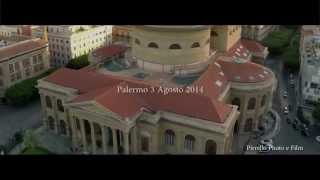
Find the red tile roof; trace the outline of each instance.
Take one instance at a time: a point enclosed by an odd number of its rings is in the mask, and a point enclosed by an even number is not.
[[[220,57],[216,60],[221,66],[229,81],[233,82],[248,83],[254,83],[266,81],[272,78],[272,72],[266,68],[261,65],[249,61],[243,62],[237,62],[231,57]]]
[[[227,53],[228,56],[241,58],[244,59],[248,59],[250,57],[250,53],[248,49],[246,47],[242,45],[242,43],[241,39],[231,47]]]
[[[212,96],[212,98],[217,98],[225,89],[228,83],[227,78],[223,71],[218,63],[212,63],[208,68],[201,76],[197,81],[193,83],[194,86],[203,87],[204,87],[204,93],[208,96]]]
[[[256,41],[247,39],[242,39],[241,41],[242,45],[246,47],[250,52],[257,53],[263,53],[265,50],[267,48],[260,43]]]
[[[250,54],[255,54],[255,56],[260,56],[264,57],[264,54],[263,54],[266,48],[260,43],[256,41],[247,39],[241,39],[231,47],[227,53],[228,56],[241,58],[244,59],[248,59]]]
[[[79,89],[80,95],[73,100],[73,102],[95,101],[110,110],[124,118],[131,117],[141,111],[142,108],[146,108],[155,111],[166,111],[188,116],[219,123],[223,123],[226,119],[231,110],[230,106],[216,100],[213,98],[217,95],[214,86],[214,82],[210,83],[214,88],[209,88],[209,85],[205,85],[208,90],[209,91],[204,94],[170,93],[166,95],[158,91],[158,87],[145,81],[141,81],[100,74],[93,72],[71,70],[63,68],[46,78],[45,80],[59,85],[76,89]],[[155,86],[155,92],[141,93],[124,93],[118,92],[118,85],[127,86],[130,88],[134,88],[138,87],[143,88],[148,88],[151,90],[150,86]],[[210,81],[209,75],[213,74],[214,67],[211,68],[207,76],[198,82],[200,84],[208,81],[207,77]]]
[[[99,48],[91,53],[95,57],[104,58],[102,59],[112,57],[118,54],[125,52],[127,49],[128,48],[122,45],[114,44],[111,45]]]
[[[0,48],[0,61],[4,60],[11,57],[15,56],[22,53],[26,53],[31,51],[37,49],[47,46],[47,42],[43,40],[39,39],[31,39],[33,40],[28,40],[19,42],[5,47]]]

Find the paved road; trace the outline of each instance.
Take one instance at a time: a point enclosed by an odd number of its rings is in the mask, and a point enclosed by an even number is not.
[[[290,111],[289,117],[293,119],[296,117],[296,104],[297,104],[295,92],[295,88],[289,88],[289,74],[286,70],[282,68],[282,64],[280,59],[270,58],[266,60],[266,66],[272,69],[275,73],[278,79],[278,87],[277,92],[274,96],[274,105],[278,111],[278,112],[282,119],[280,132],[276,138],[274,139],[274,143],[275,147],[289,147],[285,150],[274,151],[269,154],[320,154],[320,144],[315,141],[313,136],[308,138],[303,136],[297,131],[293,129],[292,125],[287,124],[285,120],[286,116],[282,112],[282,106],[285,104],[292,104],[292,111]],[[282,96],[285,89],[288,93],[288,98],[283,98]],[[297,79],[297,73],[293,76]]]
[[[40,102],[38,101],[30,104],[25,107],[21,108],[16,108],[8,106],[2,105],[0,105],[0,145],[6,143],[8,139],[12,137],[14,133],[20,130],[28,129],[39,125],[41,124],[41,109]]]

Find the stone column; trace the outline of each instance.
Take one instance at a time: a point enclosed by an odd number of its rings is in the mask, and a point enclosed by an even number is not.
[[[59,120],[57,119],[59,119],[58,114],[57,110],[58,111],[57,107],[56,98],[51,98],[54,100],[52,102],[54,114],[55,124],[55,133],[58,134],[58,124]]]
[[[133,127],[132,129],[131,136],[132,142],[131,140],[132,146],[132,150],[133,154],[137,154],[138,152],[138,144],[137,131],[137,127]]]
[[[114,154],[118,154],[118,146],[117,141],[116,130],[114,129],[112,129],[113,143],[113,152]]]
[[[177,152],[175,153],[179,154],[183,154],[184,152],[184,141],[183,132],[177,132],[176,146]]]
[[[124,152],[125,154],[129,154],[129,132],[123,132],[124,138]]]
[[[71,119],[70,117],[70,124],[72,132],[71,136],[72,140],[72,145],[74,149],[77,145],[77,135],[76,130],[77,132],[75,122],[75,120],[73,116]]]
[[[45,95],[41,93],[40,96],[41,103],[42,109],[42,114],[43,124],[46,129],[49,129],[47,118],[46,109],[47,107],[46,106]]]
[[[199,154],[205,154],[206,152],[206,141],[205,137],[201,137],[200,139],[200,143],[199,148],[200,146]]]
[[[93,152],[91,153],[96,154],[97,147],[96,146],[96,141],[94,127],[92,122],[90,121],[91,135],[92,149]]]
[[[88,152],[86,151],[88,151],[87,145],[87,142],[85,130],[84,125],[84,120],[80,120],[79,118],[81,129],[81,137],[83,144],[84,151]]]
[[[102,138],[103,152],[105,154],[107,154],[107,150],[106,137],[105,127],[103,125],[101,126],[102,134]]]
[[[264,108],[260,106],[262,105],[261,104],[263,95],[259,94],[261,95],[259,95],[256,97],[257,101],[256,108],[255,112],[254,117],[255,118],[253,126],[253,130],[257,130],[258,128],[258,126],[260,121],[259,117],[260,109]],[[266,105],[265,103],[264,107]]]

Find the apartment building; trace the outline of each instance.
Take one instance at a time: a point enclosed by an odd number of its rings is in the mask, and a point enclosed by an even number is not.
[[[63,25],[59,26],[55,25],[56,26],[48,26],[47,29],[48,38],[50,55],[51,66],[56,67],[60,67],[64,66],[72,59],[88,53],[95,49],[112,43],[112,26],[102,26],[94,25],[96,26],[82,25]],[[34,37],[43,37],[43,27],[41,27],[31,32]]]
[[[9,87],[23,80],[39,75],[49,69],[49,58],[48,45],[46,41],[39,39],[32,39],[29,40],[18,42],[10,45],[4,46],[0,48],[0,98],[2,99],[4,98],[5,90]]]

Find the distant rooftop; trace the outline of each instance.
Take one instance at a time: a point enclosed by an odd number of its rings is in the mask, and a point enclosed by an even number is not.
[[[27,40],[15,43],[4,47],[0,48],[0,62],[10,58],[18,55],[21,54],[47,46],[47,42],[41,39],[37,39],[39,38],[35,39]]]

